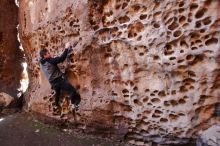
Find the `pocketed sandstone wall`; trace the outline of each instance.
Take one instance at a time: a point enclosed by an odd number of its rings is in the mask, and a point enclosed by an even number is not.
[[[89,133],[110,135],[117,138],[126,140],[137,145],[143,145],[151,141],[164,144],[175,143],[187,143],[189,139],[184,138],[195,138],[199,131],[219,122],[213,115],[219,95],[219,63],[218,59],[220,43],[220,30],[219,1],[215,0],[208,1],[198,0],[171,0],[167,1],[145,0],[130,0],[120,1],[116,0],[70,1],[41,0],[29,1],[21,0],[20,10],[21,32],[23,45],[28,58],[29,72],[31,83],[26,97],[29,108],[36,112],[58,119],[64,119],[72,123],[78,123],[78,128],[84,130]],[[39,50],[43,47],[48,49],[55,55],[61,54],[66,41],[72,43],[76,41],[80,42],[69,57],[67,61],[59,66],[67,72],[68,78],[73,85],[77,86],[82,97],[82,101],[79,114],[70,114],[68,98],[64,97],[62,101],[62,116],[56,116],[52,115],[53,101],[53,93],[48,83],[39,68]]]

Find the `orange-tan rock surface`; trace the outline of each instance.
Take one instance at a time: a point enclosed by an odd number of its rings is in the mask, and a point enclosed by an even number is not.
[[[23,60],[23,54],[21,50],[19,48],[19,43],[17,37],[17,30],[16,28],[18,24],[18,8],[15,4],[14,0],[1,0],[0,3],[0,92],[4,92],[11,95],[12,96],[16,97],[18,93],[19,93],[18,88],[20,88],[20,81],[22,72],[22,68],[21,64]]]
[[[220,95],[219,65],[220,31],[220,2],[216,0],[171,0],[167,1],[155,0],[126,0],[122,1],[116,0],[77,0],[73,1],[45,0],[20,0],[20,33],[28,62],[28,69],[30,80],[30,85],[26,95],[27,107],[33,111],[57,119],[63,119],[71,123],[77,124],[77,128],[89,133],[100,134],[120,139],[125,139],[130,143],[137,145],[146,145],[152,142],[160,144],[187,143],[198,135],[199,131],[207,128],[214,124],[219,124],[219,120],[213,114]],[[64,49],[65,43],[79,41],[73,52],[66,61],[59,66],[66,72],[70,82],[77,87],[82,99],[79,112],[74,114],[70,112],[68,97],[64,94],[61,104],[62,108],[61,116],[52,115],[53,103],[53,93],[48,82],[40,70],[39,65],[39,49],[46,48],[54,55],[60,55]]]

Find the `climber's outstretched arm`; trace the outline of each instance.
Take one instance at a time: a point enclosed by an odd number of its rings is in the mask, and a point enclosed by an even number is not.
[[[50,58],[48,62],[53,64],[57,64],[63,62],[66,58],[68,54],[68,49],[65,49],[65,50],[62,55],[57,57],[51,58]]]

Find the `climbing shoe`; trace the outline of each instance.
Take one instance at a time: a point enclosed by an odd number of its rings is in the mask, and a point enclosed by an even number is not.
[[[76,110],[76,112],[79,108],[79,105],[75,104],[72,104],[71,107],[72,110]]]

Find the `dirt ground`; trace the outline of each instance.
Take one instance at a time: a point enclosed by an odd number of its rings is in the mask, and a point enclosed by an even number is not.
[[[0,116],[0,146],[123,146],[126,144],[114,142],[110,140],[92,137],[91,136],[79,135],[75,133],[71,132],[71,130],[67,129],[61,129],[49,126],[41,123],[35,120],[34,120],[32,116],[26,113],[15,113],[10,115]]]

